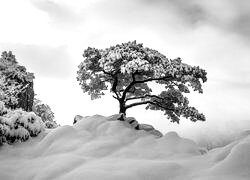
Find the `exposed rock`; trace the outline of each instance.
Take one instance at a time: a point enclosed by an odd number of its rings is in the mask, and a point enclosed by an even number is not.
[[[144,124],[139,124],[139,130],[143,130],[147,131],[154,130],[154,127],[152,125]]]
[[[146,124],[139,124],[137,120],[133,117],[127,117],[125,120],[125,122],[128,122],[132,128],[136,129],[137,130],[143,130],[148,132],[149,133],[154,135],[158,137],[162,137],[164,135],[161,132],[155,129],[154,128],[153,126]]]
[[[137,130],[139,130],[139,124],[137,120],[133,117],[128,117],[124,119],[126,120],[125,121],[129,123],[131,126],[133,128]]]
[[[123,114],[114,114],[116,115],[112,115],[108,117],[107,116],[107,121],[116,121],[120,119],[122,115]]]
[[[203,154],[207,154],[208,152],[208,150],[204,148],[200,147],[199,150],[199,151],[203,156]]]
[[[156,135],[154,136],[162,137],[163,135],[161,132],[155,129],[151,130],[146,132],[149,132],[151,134]]]
[[[129,123],[131,123],[137,120],[133,117],[126,117],[125,121]]]
[[[34,99],[34,95],[33,82],[29,82],[24,86],[26,87],[22,92],[18,94],[18,101],[17,108],[21,108],[26,111],[28,112],[32,111],[32,108]]]
[[[120,113],[118,118],[117,119],[117,120],[124,121],[126,117],[124,113]]]
[[[79,115],[76,115],[74,118],[73,124],[77,123],[78,121],[82,120],[83,116]]]

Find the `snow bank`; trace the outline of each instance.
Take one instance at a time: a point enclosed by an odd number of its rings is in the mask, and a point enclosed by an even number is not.
[[[125,122],[115,120],[115,116],[109,117],[105,117],[98,115],[89,117],[84,117],[72,126],[64,126],[49,130],[35,138],[21,144],[16,144],[12,146],[3,146],[0,150],[0,179],[8,180],[12,179],[35,180],[43,180],[52,179],[59,180],[75,179],[98,180],[125,180],[129,179],[142,180],[162,180],[173,179],[184,180],[188,179],[197,180],[211,180],[222,179],[229,180],[242,179],[247,180],[250,176],[250,138],[249,133],[243,133],[236,141],[224,147],[215,149],[208,152],[197,145],[194,141],[180,137],[176,132],[170,132],[159,138],[143,130],[136,131]]]

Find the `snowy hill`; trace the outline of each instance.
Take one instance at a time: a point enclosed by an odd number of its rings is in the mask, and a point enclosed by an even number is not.
[[[59,127],[53,130],[48,130],[37,137],[23,143],[12,145],[5,145],[0,148],[0,180],[59,180],[75,179],[96,180],[169,180],[250,180],[250,132],[245,132],[235,141],[224,147],[213,149],[207,152],[191,140],[179,137],[176,132],[170,132],[159,138],[143,130],[137,131],[127,126],[125,122],[115,121],[113,118],[96,115],[84,118],[73,126],[65,126]]]

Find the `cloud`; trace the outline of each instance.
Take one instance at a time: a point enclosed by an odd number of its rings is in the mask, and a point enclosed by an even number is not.
[[[161,0],[151,1],[149,0],[146,2],[158,6],[163,6],[166,10],[166,14],[168,14],[168,9],[172,9],[171,13],[174,11],[177,16],[182,19],[184,23],[188,23],[192,27],[195,25],[201,26],[205,24],[209,24],[220,28],[231,33],[237,34],[250,41],[250,10],[249,12],[250,5],[250,1],[243,1],[223,0],[219,1],[215,0],[212,0],[208,2],[196,0],[184,1],[186,0],[174,0],[176,1],[168,0]]]
[[[61,25],[66,25],[63,27],[66,27],[72,25],[77,25],[81,23],[82,20],[83,22],[83,16],[80,14],[78,14],[71,8],[62,3],[60,3],[50,0],[34,0],[36,1],[31,1],[34,6],[40,10],[46,12],[53,23]]]
[[[66,78],[66,77],[70,76],[71,71],[70,67],[72,66],[70,61],[70,57],[67,51],[67,47],[65,46],[56,47],[52,47],[41,45],[36,45],[14,44],[0,44],[0,47],[1,51],[5,51],[4,50],[8,51],[12,51],[15,55],[19,63],[27,67],[29,71],[34,72],[36,77],[36,75],[44,77]]]
[[[186,2],[188,1],[182,0],[174,0],[176,1],[168,0],[159,0],[153,1],[149,0],[145,0],[146,3],[151,6],[160,7],[166,10],[165,13],[166,15],[170,13],[173,13],[178,16],[175,17],[182,19],[183,23],[193,24],[191,25],[199,24],[199,22],[207,19],[207,15],[206,11],[203,10],[205,9],[193,0]]]
[[[213,25],[218,26],[226,31],[237,34],[238,35],[249,41],[250,30],[249,26],[250,14],[249,10],[250,6],[250,2],[248,1],[241,1],[237,2],[232,0],[226,0],[218,1],[214,0],[208,3],[200,4],[206,11],[209,17],[208,19],[210,23],[215,24]],[[201,2],[196,0],[196,1],[200,3]]]

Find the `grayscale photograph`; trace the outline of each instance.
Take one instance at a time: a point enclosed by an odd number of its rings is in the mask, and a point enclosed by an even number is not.
[[[250,180],[250,1],[244,0],[71,0],[0,0],[0,156],[0,180]]]

